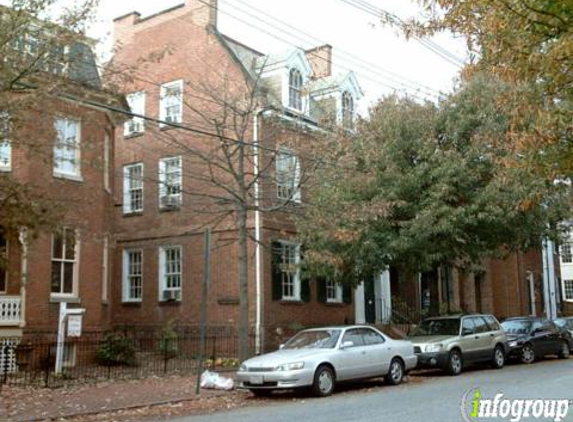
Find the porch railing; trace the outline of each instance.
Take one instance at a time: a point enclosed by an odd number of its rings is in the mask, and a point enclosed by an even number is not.
[[[0,326],[17,326],[20,324],[21,314],[21,298],[18,296],[0,296]]]

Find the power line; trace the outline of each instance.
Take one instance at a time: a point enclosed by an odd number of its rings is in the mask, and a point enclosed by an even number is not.
[[[426,90],[427,95],[435,96],[440,94],[440,92],[430,87],[409,79],[403,76],[367,61],[343,49],[337,48],[337,53],[342,53],[343,60],[381,77],[400,84],[405,87],[409,86],[410,89],[421,90]],[[320,39],[308,33],[253,6],[247,4],[240,0],[234,0],[247,8],[253,10],[257,13],[282,25],[320,44],[326,44],[326,41]],[[229,6],[240,12],[265,23],[271,27],[271,24],[252,14],[236,6],[231,6],[229,3]],[[290,33],[274,26],[273,28],[278,29],[286,33]]]
[[[396,24],[403,29],[406,24],[399,16],[371,4],[364,0],[340,0],[343,2],[353,7],[378,18],[382,18]],[[413,38],[429,50],[433,52],[449,63],[459,68],[463,67],[464,61],[431,40],[421,38],[416,35],[412,35]]]

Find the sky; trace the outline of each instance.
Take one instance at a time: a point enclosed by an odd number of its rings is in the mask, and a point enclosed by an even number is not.
[[[333,61],[334,73],[354,70],[365,94],[361,109],[365,110],[370,104],[382,96],[396,91],[408,93],[418,99],[427,99],[435,101],[439,92],[451,92],[460,69],[460,64],[453,64],[439,56],[416,40],[408,40],[395,29],[382,25],[378,17],[354,7],[348,3],[362,3],[371,8],[383,9],[405,19],[419,15],[420,10],[415,0],[219,0],[218,28],[223,33],[264,53],[278,52],[296,46],[306,49],[327,43],[333,46]],[[98,54],[102,61],[109,58],[113,36],[113,18],[138,10],[144,17],[184,2],[181,0],[100,0],[96,21],[88,31],[88,35],[101,41],[98,47]],[[441,34],[431,40],[463,61],[467,58],[465,42],[461,39],[456,39],[448,34]],[[70,3],[75,0],[60,0],[60,3]]]

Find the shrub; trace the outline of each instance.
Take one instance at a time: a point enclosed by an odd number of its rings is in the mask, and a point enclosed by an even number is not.
[[[117,333],[108,333],[96,351],[96,360],[100,365],[111,366],[128,365],[130,366],[135,365],[136,359],[136,349],[133,340]]]
[[[179,353],[178,346],[178,337],[176,332],[171,323],[169,323],[163,327],[159,335],[158,346],[158,351],[164,359],[171,359],[176,357]]]

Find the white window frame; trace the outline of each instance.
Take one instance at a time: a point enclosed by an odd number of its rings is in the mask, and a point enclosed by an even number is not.
[[[165,127],[169,126],[169,123],[181,123],[183,115],[183,80],[178,80],[163,84],[162,83],[160,90],[160,127]],[[172,104],[171,101],[175,97],[171,95],[167,95],[167,90],[177,89],[179,90],[178,101],[178,107],[179,109],[177,113],[167,113],[167,108],[177,106],[177,104]]]
[[[106,133],[104,140],[104,152],[103,150],[104,158],[104,169],[103,176],[104,190],[111,194],[110,164],[111,166],[111,139],[110,135]]]
[[[163,294],[164,291],[175,291],[175,300],[181,301],[183,280],[183,248],[179,245],[174,246],[161,246],[159,249],[159,270],[158,274],[159,280],[159,301],[165,301]],[[179,271],[167,272],[167,255],[169,251],[177,251],[179,255]],[[167,278],[171,276],[179,278],[179,287],[167,287]]]
[[[60,292],[51,292],[51,278],[50,279],[50,296],[54,298],[78,298],[80,255],[80,243],[81,245],[79,231],[66,226],[61,229],[62,239],[62,258],[54,258],[54,242],[55,238],[58,234],[52,232],[51,239],[51,263],[60,262],[64,264],[69,263],[73,263],[73,270],[72,291],[71,293],[61,292],[63,285],[63,277],[65,265],[62,265],[61,274],[61,281]],[[66,231],[70,230],[74,232],[74,238],[75,242],[74,251],[74,259],[68,259],[65,257],[66,243]],[[51,277],[53,269],[50,270],[50,277]]]
[[[282,200],[295,202],[296,203],[301,203],[301,164],[298,156],[285,148],[280,148],[276,155],[275,169],[276,171],[277,198]],[[285,171],[281,167],[286,160],[291,161],[284,166],[289,168]]]
[[[144,198],[145,200],[144,191],[144,164],[140,162],[140,163],[129,164],[124,166],[123,175],[123,214],[126,215],[143,212],[144,208]],[[141,174],[140,185],[138,188],[133,186],[132,182],[139,180],[131,176],[131,169],[139,168]],[[134,208],[133,201],[133,196],[137,191],[141,191],[141,206],[137,208]]]
[[[139,91],[127,95],[126,98],[129,105],[132,113],[143,116],[145,115],[146,95],[144,91]],[[137,134],[145,133],[145,119],[142,117],[132,116],[130,120],[126,121],[124,125],[124,136],[129,136]]]
[[[343,299],[343,293],[342,286],[338,283],[331,280],[327,280],[326,283],[325,289],[326,303],[342,303]]]
[[[53,175],[56,177],[66,178],[78,181],[82,181],[81,174],[81,137],[82,125],[80,120],[76,118],[71,118],[59,116],[55,119],[54,123],[56,131],[56,138],[53,151],[54,155]],[[76,124],[76,136],[75,141],[73,144],[73,148],[75,151],[75,156],[74,161],[75,165],[73,171],[68,171],[58,168],[58,162],[65,160],[61,158],[63,148],[69,147],[72,143],[67,143],[68,137],[64,142],[60,138],[60,133],[58,130],[58,122],[65,122],[66,129],[71,122]]]
[[[303,96],[303,92],[304,78],[302,72],[298,68],[294,67],[289,69],[288,76],[288,104],[289,108],[298,112],[302,113],[304,105]],[[300,82],[300,85],[295,84]]]
[[[182,205],[182,156],[175,156],[173,157],[164,157],[159,160],[159,186],[158,190],[159,196],[159,207],[162,209],[177,208]],[[170,176],[171,173],[167,173],[167,167],[168,163],[178,161],[178,172],[173,172],[174,176]],[[168,189],[179,187],[178,188],[176,193],[168,193]]]
[[[562,289],[563,299],[567,302],[573,302],[573,279],[563,279],[562,282]]]
[[[565,243],[563,243],[560,248],[560,258],[562,263],[567,264],[572,264],[573,262],[573,251],[572,244],[569,242]],[[567,257],[569,259],[564,259]]]
[[[0,295],[4,295],[7,294],[8,285],[9,277],[9,271],[8,266],[7,264],[4,270],[4,272],[3,289],[0,288]],[[9,262],[9,258],[10,248],[9,241],[4,235],[5,244],[5,248],[4,255],[5,253],[6,264],[10,263]]]
[[[341,95],[341,124],[344,129],[350,130],[354,130],[355,108],[355,103],[354,98],[349,91],[344,91]]]
[[[281,264],[280,262],[282,276],[281,279],[281,300],[286,301],[301,301],[301,276],[300,271],[301,255],[300,250],[302,246],[298,243],[282,240],[278,242],[281,244]],[[292,282],[292,286],[293,293],[290,295],[285,295],[285,278],[287,274],[294,279],[288,280],[290,285]],[[290,263],[286,262],[286,255],[292,247],[295,250],[294,263]],[[288,269],[283,267],[289,265],[294,265],[295,267],[294,271],[288,271]]]
[[[101,294],[102,294],[101,298],[103,303],[108,303],[109,299],[109,235],[103,235],[102,256],[102,289]]]
[[[144,285],[144,256],[143,249],[139,249],[124,249],[122,256],[122,301],[128,303],[135,303],[142,302]],[[140,255],[140,259],[139,263],[140,267],[140,274],[130,273],[130,266],[129,257],[131,253]],[[140,289],[141,293],[140,297],[132,297],[131,293],[132,289],[131,278],[140,277]]]
[[[12,146],[10,138],[10,114],[7,112],[0,112],[0,172],[8,172],[12,170]]]

